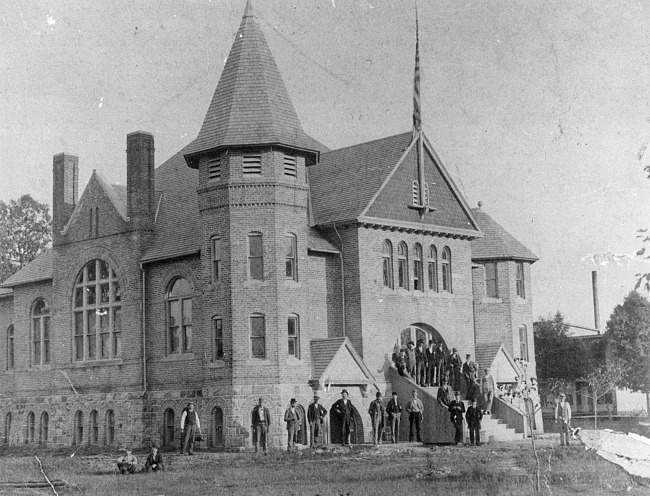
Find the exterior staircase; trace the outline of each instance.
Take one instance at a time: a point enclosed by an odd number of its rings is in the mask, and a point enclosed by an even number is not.
[[[424,416],[422,428],[422,440],[427,443],[454,443],[454,429],[449,417],[449,412],[437,403],[438,387],[421,387],[417,385],[409,378],[400,375],[395,368],[391,367],[389,371],[389,379],[392,386],[392,390],[397,392],[400,400],[405,406],[411,396],[412,389],[418,390],[418,397],[422,400],[424,407]],[[493,407],[496,406],[491,415],[484,415],[481,425],[481,442],[486,443],[522,440],[524,436],[523,429],[516,428],[524,424],[523,414],[519,414],[521,418],[512,418],[515,413],[512,409],[508,409],[508,416],[501,419],[498,412],[504,408],[499,409],[497,404],[499,400],[495,397]],[[409,427],[408,414],[403,414],[400,430],[400,439],[404,441],[409,439]],[[464,423],[464,441],[469,443],[469,433],[466,423]],[[469,405],[468,401],[463,399],[466,409]]]

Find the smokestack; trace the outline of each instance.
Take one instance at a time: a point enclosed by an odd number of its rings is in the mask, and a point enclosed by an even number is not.
[[[593,296],[594,316],[594,320],[595,328],[600,335],[600,325],[599,308],[598,285],[598,281],[597,272],[595,269],[592,273],[592,282]]]

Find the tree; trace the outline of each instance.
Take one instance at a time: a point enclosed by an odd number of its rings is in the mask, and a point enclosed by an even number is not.
[[[563,315],[558,310],[554,317],[546,319],[541,318],[535,324],[534,330],[535,342],[535,356],[538,378],[541,383],[549,382],[554,383],[558,380],[572,382],[585,375],[593,368],[587,348],[581,340],[569,337],[568,332],[569,326],[565,324]]]
[[[0,281],[3,281],[35,258],[51,244],[52,233],[48,206],[35,200],[29,195],[25,195],[17,200],[11,200],[7,203],[0,201]]]
[[[594,408],[594,429],[597,429],[597,406],[598,400],[616,388],[620,384],[623,377],[627,372],[628,367],[620,360],[613,359],[595,369],[582,378],[589,386],[586,396],[590,398],[593,402]]]
[[[620,360],[629,365],[621,379],[620,385],[629,389],[645,393],[649,411],[650,409],[650,302],[636,291],[631,291],[625,299],[622,305],[617,305],[611,315],[606,327],[606,334],[612,358]]]

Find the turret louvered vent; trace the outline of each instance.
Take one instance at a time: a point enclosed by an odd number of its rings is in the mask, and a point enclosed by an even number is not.
[[[284,172],[285,176],[297,177],[297,159],[295,155],[284,154]]]
[[[208,181],[219,180],[221,177],[221,158],[215,158],[208,161]]]
[[[260,175],[262,171],[261,160],[261,154],[257,152],[245,152],[243,156],[243,174],[248,175]]]

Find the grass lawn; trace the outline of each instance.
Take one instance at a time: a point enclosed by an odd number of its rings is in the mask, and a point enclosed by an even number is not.
[[[8,481],[44,481],[34,454],[39,455],[49,479],[65,479],[70,485],[56,490],[61,495],[204,495],[208,494],[295,495],[379,495],[388,494],[505,495],[520,496],[534,493],[534,455],[529,441],[498,443],[477,447],[388,445],[378,448],[363,446],[346,449],[335,447],[329,450],[305,450],[291,454],[274,450],[267,456],[244,453],[216,453],[200,451],[194,456],[177,457],[176,452],[164,453],[166,469],[164,473],[152,474],[116,475],[114,468],[118,452],[82,449],[71,459],[72,449],[45,452],[29,451],[27,447],[0,452],[0,494],[53,494],[51,489],[19,489],[2,486]],[[557,446],[558,437],[546,435],[537,441],[543,470],[542,475],[544,493],[558,495],[581,493],[588,495],[608,495],[619,492],[631,495],[649,495],[648,481],[635,481],[621,469],[605,461],[579,444],[568,449]],[[146,453],[136,453],[142,466]]]

